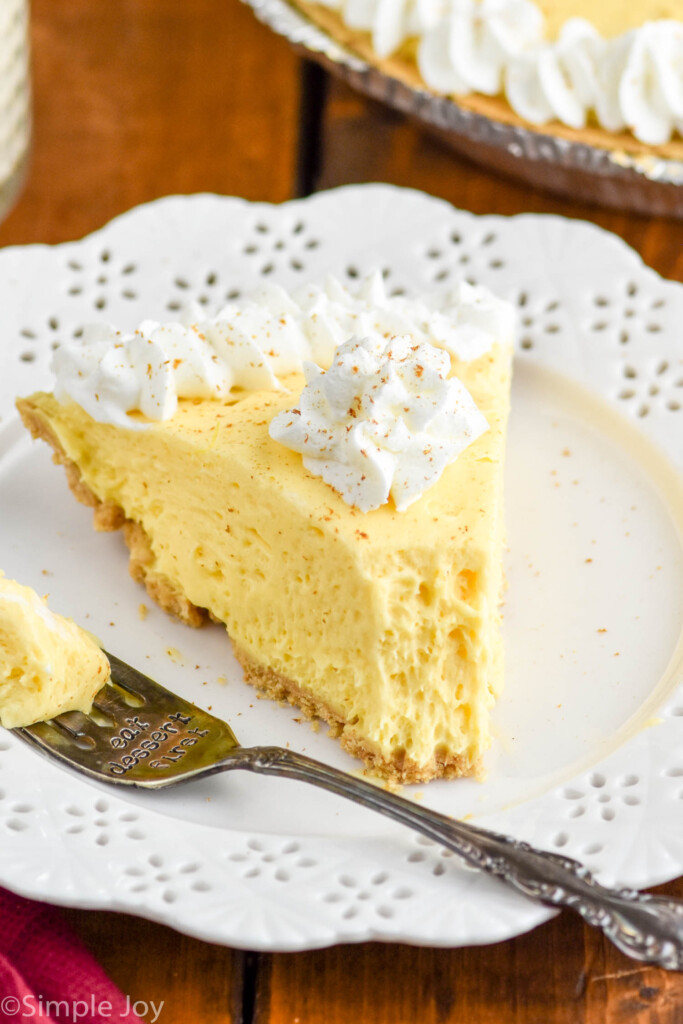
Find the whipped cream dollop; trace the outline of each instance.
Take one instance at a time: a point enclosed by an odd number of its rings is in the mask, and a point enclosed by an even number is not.
[[[456,377],[448,378],[451,363],[448,353],[428,343],[416,343],[412,337],[395,337],[390,340],[369,337],[349,339],[339,347],[327,372],[310,362],[304,366],[306,384],[295,408],[278,414],[270,423],[269,436],[302,455],[305,468],[320,476],[348,502],[366,513],[388,502],[391,495],[398,511],[403,511],[439,479],[445,469],[468,445],[488,429],[488,424],[464,384]]]
[[[390,55],[410,39],[417,40],[417,64],[424,82],[437,93],[464,95],[474,92],[490,95],[504,94],[514,112],[535,125],[556,120],[575,129],[583,128],[591,115],[609,133],[628,129],[641,141],[654,146],[668,142],[674,133],[683,134],[683,20],[655,20],[610,39],[603,38],[588,20],[577,18],[566,21],[557,40],[546,39],[543,13],[533,0],[316,0],[324,6],[337,10],[349,28],[371,33],[374,50],[381,59]]]
[[[54,354],[52,368],[56,376],[55,395],[60,402],[75,401],[96,420],[133,428],[141,428],[146,425],[129,417],[128,412],[139,411],[150,420],[164,421],[174,416],[179,398],[219,398],[227,396],[233,388],[271,389],[280,387],[277,376],[299,369],[303,357],[310,354],[296,325],[287,315],[277,317],[256,303],[247,303],[242,308],[226,309],[218,317],[196,323],[161,323],[147,319],[131,332],[122,332],[108,324],[86,326],[79,342],[61,346]]]
[[[60,402],[75,401],[97,421],[143,430],[147,424],[128,415],[137,410],[152,422],[172,418],[180,398],[225,398],[234,387],[249,390],[282,388],[280,377],[303,369],[305,360],[327,368],[337,348],[355,334],[381,342],[396,335],[408,335],[417,343],[429,342],[446,350],[455,360],[472,360],[486,353],[495,342],[510,344],[515,325],[514,307],[483,289],[463,283],[439,298],[418,299],[388,294],[381,274],[376,272],[352,291],[330,276],[324,285],[307,285],[290,294],[275,283],[228,304],[211,317],[200,306],[188,306],[176,322],[143,321],[133,331],[122,331],[104,323],[85,327],[80,338],[61,346],[54,354],[52,368],[56,376],[55,395]]]

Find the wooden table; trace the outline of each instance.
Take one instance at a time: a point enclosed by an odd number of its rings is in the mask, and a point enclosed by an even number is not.
[[[453,155],[401,117],[371,103],[305,65],[235,0],[67,0],[33,0],[35,111],[35,147],[27,185],[13,212],[0,227],[0,244],[61,241],[83,235],[133,205],[168,193],[212,191],[274,202],[346,182],[380,180],[421,188],[477,213],[551,212],[591,219],[621,235],[660,273],[683,281],[683,225],[572,205],[496,177]],[[270,1024],[433,1024],[615,1024],[628,1021],[679,1024],[683,1019],[683,977],[632,963],[572,917],[563,915],[530,934],[497,946],[449,951],[374,944],[346,946],[305,954],[255,955],[209,945],[133,917],[69,910],[67,918],[124,991],[135,999],[165,1003],[159,1024],[195,1024],[199,1021]],[[683,898],[683,880],[660,890]]]

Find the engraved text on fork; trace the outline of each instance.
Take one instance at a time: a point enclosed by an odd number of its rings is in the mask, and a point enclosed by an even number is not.
[[[152,729],[149,722],[140,720],[137,715],[125,719],[125,724],[109,741],[113,750],[127,750],[107,763],[110,773],[119,776],[124,775],[136,766],[142,761],[147,761],[150,768],[165,769],[180,761],[191,747],[208,734],[208,729],[186,728],[193,718],[175,711]]]

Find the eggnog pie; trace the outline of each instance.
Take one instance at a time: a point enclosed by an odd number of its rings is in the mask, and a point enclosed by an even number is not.
[[[35,394],[16,403],[28,429],[51,445],[78,500],[93,506],[96,530],[122,529],[131,554],[131,573],[160,605],[193,626],[210,617],[225,624],[248,682],[327,721],[346,749],[384,777],[405,781],[474,774],[489,743],[489,712],[503,681],[499,610],[502,585],[503,466],[514,321],[512,306],[466,284],[439,301],[389,297],[378,275],[351,293],[334,280],[290,294],[274,285],[225,308],[212,318],[194,308],[173,325],[146,321],[129,334],[100,326],[55,354],[56,392]]]

